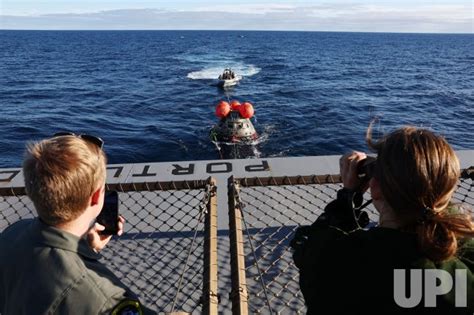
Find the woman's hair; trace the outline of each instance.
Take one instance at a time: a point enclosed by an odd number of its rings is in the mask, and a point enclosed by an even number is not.
[[[90,197],[105,181],[106,167],[106,157],[104,152],[96,145],[76,136],[59,136],[28,145],[26,154],[23,164],[23,170],[26,190],[28,195],[33,202],[40,218],[47,224],[56,225],[76,219],[87,208]]]
[[[366,139],[368,144],[378,155],[374,176],[380,184],[382,193],[386,201],[406,227],[416,232],[420,248],[425,255],[434,261],[441,261],[451,258],[456,254],[458,247],[458,238],[474,236],[474,225],[471,215],[462,213],[459,208],[456,212],[450,201],[456,188],[460,173],[459,161],[452,148],[443,137],[439,136],[428,130],[411,127],[404,127],[396,130],[374,143],[372,139],[372,124],[367,131]]]

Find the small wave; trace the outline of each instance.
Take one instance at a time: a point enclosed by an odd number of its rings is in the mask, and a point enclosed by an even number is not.
[[[258,135],[258,137],[252,144],[256,145],[261,144],[262,144],[268,141],[271,135],[275,133],[276,129],[276,125],[272,124],[267,124],[269,125],[265,125],[263,129],[263,132]]]
[[[221,141],[217,141],[211,140],[215,145],[219,147],[224,145],[229,146],[237,146],[235,147],[244,146],[253,146],[258,144],[260,143],[257,138],[256,140],[254,140],[243,142],[233,142]]]
[[[18,125],[20,126],[15,126],[15,128],[14,132],[18,134],[19,135],[12,137],[15,138],[16,138],[20,140],[24,140],[23,135],[27,134],[28,135],[35,135],[41,133],[41,129],[33,126],[28,126]]]
[[[253,76],[261,71],[261,69],[253,65],[237,65],[231,66],[222,65],[224,66],[206,68],[201,70],[188,73],[187,78],[195,80],[203,80],[216,79],[222,72],[226,67],[231,67],[238,76],[245,77]]]
[[[268,157],[272,158],[276,157],[280,157],[291,156],[290,151],[291,153],[291,149],[285,149],[283,150],[269,155]]]
[[[178,146],[183,152],[187,153],[189,152],[189,148],[186,143],[186,142],[181,139],[176,140],[175,142]]]
[[[253,141],[246,143],[238,143],[215,141],[210,141],[214,144],[222,159],[227,158],[237,159],[258,158],[262,157],[262,153],[256,145],[257,141]]]

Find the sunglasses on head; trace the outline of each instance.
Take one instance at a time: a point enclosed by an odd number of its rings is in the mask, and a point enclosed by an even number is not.
[[[83,140],[94,144],[100,148],[101,149],[102,149],[104,145],[104,141],[100,138],[92,135],[84,134],[77,134],[70,132],[58,132],[53,135],[53,137],[68,136],[74,136],[83,139]]]

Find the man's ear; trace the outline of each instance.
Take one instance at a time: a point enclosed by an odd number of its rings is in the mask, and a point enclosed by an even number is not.
[[[102,192],[102,188],[99,188],[92,194],[91,199],[91,206],[95,206],[95,205],[99,204],[100,197]]]

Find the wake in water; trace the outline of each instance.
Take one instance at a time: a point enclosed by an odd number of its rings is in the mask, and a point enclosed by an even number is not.
[[[261,69],[253,65],[246,65],[239,63],[235,64],[230,63],[220,66],[214,66],[197,71],[191,72],[187,74],[187,78],[195,80],[211,80],[217,79],[222,72],[226,68],[231,68],[238,76],[243,77],[247,77],[252,76],[260,72]]]

